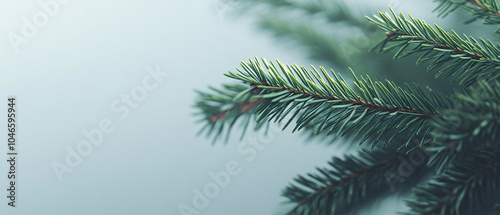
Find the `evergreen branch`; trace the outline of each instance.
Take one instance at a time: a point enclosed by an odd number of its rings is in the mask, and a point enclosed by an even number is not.
[[[457,159],[462,160],[475,152],[477,148],[483,147],[496,148],[500,146],[498,141],[500,133],[500,93],[500,82],[496,81],[489,82],[481,81],[474,87],[469,87],[449,98],[454,105],[454,107],[442,111],[439,118],[435,118],[432,123],[434,129],[431,133],[437,145],[428,148],[428,150],[436,151],[445,150],[441,153],[436,153],[437,159],[441,162],[434,162],[440,164],[439,172],[451,162]]]
[[[485,19],[483,24],[500,24],[500,9],[499,4],[497,0],[441,0],[439,5],[434,11],[439,11],[439,16],[444,17],[460,8],[463,8],[469,11],[474,17],[465,23],[470,23],[478,19]]]
[[[446,101],[440,98],[430,91],[426,93],[417,87],[412,88],[407,85],[407,91],[397,86],[392,82],[374,82],[368,76],[359,78],[352,72],[358,93],[350,88],[340,74],[333,73],[331,77],[324,68],[320,66],[320,72],[314,67],[309,71],[303,67],[286,65],[278,61],[276,66],[262,58],[262,64],[257,60],[246,63],[241,63],[243,70],[238,69],[239,73],[229,72],[226,76],[245,82],[255,89],[263,89],[258,95],[252,95],[252,99],[263,98],[261,102],[254,107],[255,111],[259,116],[259,120],[266,118],[270,121],[281,122],[295,109],[293,114],[284,127],[285,128],[296,118],[296,125],[292,132],[299,130],[308,125],[316,125],[316,133],[328,130],[327,135],[336,132],[340,136],[350,133],[359,133],[364,130],[364,135],[360,144],[374,136],[372,147],[376,145],[378,141],[384,137],[388,138],[387,145],[403,131],[408,132],[406,142],[403,146],[407,146],[417,135],[422,134],[422,143],[431,129],[429,119],[437,115],[437,109],[449,105]]]
[[[415,19],[409,15],[411,21],[405,18],[402,13],[399,17],[391,10],[394,20],[386,13],[379,12],[380,17],[374,15],[374,19],[367,17],[370,22],[386,32],[387,38],[380,42],[374,49],[379,49],[380,54],[396,48],[400,49],[395,53],[394,58],[401,58],[416,53],[422,53],[416,64],[433,59],[433,61],[428,68],[429,71],[440,67],[435,77],[441,77],[446,78],[450,76],[454,76],[453,81],[460,80],[460,84],[470,85],[479,78],[488,79],[498,79],[500,76],[499,67],[500,69],[500,45],[480,38],[479,42],[472,37],[465,35],[463,39],[453,31],[450,33],[445,31],[436,24],[436,29],[430,25],[419,19]],[[396,44],[388,47],[388,43],[398,43]]]
[[[439,12],[439,16],[446,16],[455,11],[459,8],[462,7],[470,11],[475,15],[481,17],[493,16],[500,17],[500,8],[496,0],[440,0],[441,4],[440,2],[439,6],[434,10]]]
[[[230,131],[240,117],[244,120],[240,123],[246,128],[242,131],[246,132],[251,120],[251,116],[254,114],[253,107],[259,103],[262,99],[250,99],[250,96],[259,92],[259,89],[253,89],[248,86],[237,84],[232,85],[223,85],[223,89],[219,90],[220,89],[210,88],[216,93],[214,94],[210,93],[198,92],[200,98],[195,105],[200,111],[197,115],[202,115],[202,119],[199,121],[205,121],[206,123],[202,129],[197,133],[199,134],[203,133],[207,128],[207,136],[213,135],[213,143],[223,136],[223,133],[226,132],[226,142],[229,135]],[[241,94],[241,92],[247,92],[250,94]],[[255,129],[261,128],[258,124]],[[240,136],[243,138],[244,133]]]
[[[330,168],[316,168],[320,174],[308,174],[307,177],[299,176],[295,179],[295,183],[290,185],[284,190],[282,195],[289,199],[289,202],[297,205],[287,214],[333,214],[345,211],[350,209],[354,206],[383,193],[384,191],[388,191],[390,180],[387,173],[397,172],[401,162],[407,160],[408,156],[399,153],[395,151],[377,150],[361,150],[358,156],[346,156],[342,159],[334,157],[329,164]],[[416,166],[416,172],[422,173],[426,165]],[[404,184],[408,184],[410,180],[403,181]],[[417,173],[413,179],[416,179]]]
[[[439,166],[435,177],[414,189],[415,198],[406,202],[411,210],[406,214],[482,214],[480,210],[491,210],[500,207],[488,199],[498,193],[500,184],[500,146],[498,140],[500,132],[500,72],[500,45],[481,38],[477,40],[467,35],[461,36],[454,32],[447,32],[438,26],[433,27],[421,20],[394,14],[391,8],[392,15],[381,13],[373,18],[368,18],[372,24],[385,31],[387,37],[374,47],[382,53],[398,48],[393,58],[400,58],[417,53],[420,57],[416,64],[433,59],[427,70],[437,70],[436,77],[450,77],[464,85],[474,84],[475,88],[467,87],[449,96],[439,96],[429,89],[423,90],[417,87],[400,87],[390,81],[373,81],[367,76],[357,76],[352,72],[354,85],[349,85],[340,74],[311,66],[310,70],[303,67],[257,59],[242,63],[238,72],[227,72],[226,76],[243,82],[243,84],[224,85],[222,89],[214,89],[209,93],[199,92],[200,98],[195,105],[200,109],[201,121],[206,123],[199,133],[207,131],[207,136],[214,135],[214,141],[226,134],[226,141],[233,127],[238,123],[246,129],[254,121],[256,130],[273,122],[284,123],[283,130],[294,123],[292,132],[303,130],[325,137],[332,133],[338,136],[362,134],[359,145],[369,140],[374,150],[361,150],[357,156],[349,155],[342,158],[334,157],[327,168],[317,168],[318,172],[298,176],[282,193],[294,207],[288,214],[329,214],[349,212],[352,208],[384,193],[396,183],[410,184],[432,166]],[[338,56],[338,38],[330,39],[317,31],[304,25],[291,25],[273,16],[262,21],[270,29],[281,29],[284,35],[299,33],[296,40],[303,39],[306,46],[314,44],[318,50],[322,48],[336,54],[338,64],[346,63],[347,56]],[[443,0],[438,9],[443,17],[461,7],[468,9],[478,18],[484,18],[487,24],[500,24],[499,8],[496,0]],[[280,1],[253,0],[304,14],[322,14],[331,22],[349,22],[352,16],[342,12],[346,9],[341,7],[331,19],[322,1],[314,1],[310,4],[289,0]],[[426,162],[428,156],[419,156],[416,165],[414,153],[416,148],[424,149],[432,158]],[[401,166],[405,166],[412,175],[401,176]],[[404,162],[412,161],[411,170]],[[377,142],[383,142],[383,147],[378,147]]]
[[[422,214],[426,215],[437,214],[474,214],[484,203],[485,196],[490,192],[494,191],[498,188],[500,180],[499,176],[500,164],[500,155],[498,149],[483,148],[466,159],[461,161],[444,171],[444,173],[436,177],[423,185],[417,187],[414,192],[416,198],[406,203],[411,209],[410,214]]]
[[[432,122],[436,129],[433,133],[434,137],[447,145],[452,141],[455,141],[454,146],[458,150],[465,148],[464,144],[473,144],[473,147],[485,146],[490,147],[499,147],[498,139],[500,134],[500,93],[500,81],[494,81],[490,82],[480,81],[475,87],[471,87],[455,94],[450,99],[454,106],[441,112],[440,118],[437,118]]]
[[[496,16],[500,16],[500,11],[499,13],[500,8],[498,7],[498,3],[494,0],[470,0],[469,3],[478,7],[489,13],[493,14]]]

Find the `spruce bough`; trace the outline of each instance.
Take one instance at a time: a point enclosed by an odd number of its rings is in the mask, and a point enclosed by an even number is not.
[[[372,50],[383,53],[395,50],[394,59],[418,54],[417,64],[429,60],[428,71],[436,71],[436,77],[450,78],[452,83],[460,84],[450,92],[436,92],[420,83],[398,85],[388,80],[382,81],[374,80],[368,76],[360,76],[351,70],[349,76],[354,81],[348,81],[339,73],[320,67],[306,67],[258,58],[240,63],[240,68],[233,72],[229,71],[226,76],[240,83],[226,84],[221,88],[212,88],[212,92],[199,92],[199,99],[196,104],[205,125],[200,132],[212,137],[214,142],[228,136],[236,124],[242,125],[245,132],[250,123],[255,122],[255,129],[263,129],[270,123],[280,123],[284,128],[291,127],[293,132],[299,131],[320,136],[333,136],[345,144],[356,143],[361,145],[358,153],[341,157],[333,157],[326,168],[317,168],[315,172],[304,176],[300,175],[282,193],[294,207],[287,214],[343,214],[350,211],[355,207],[394,188],[394,184],[412,188],[413,195],[405,202],[410,209],[401,213],[408,214],[475,214],[499,211],[500,202],[490,199],[499,199],[500,173],[500,56],[500,45],[489,40],[477,39],[467,35],[459,36],[455,31],[447,31],[436,25],[432,26],[419,19],[394,13],[391,8],[389,13],[382,13],[367,20],[385,32],[386,36]],[[496,24],[499,16],[497,1],[442,1],[437,9],[442,17],[463,6],[474,14],[474,19],[484,18],[486,24]],[[417,163],[410,177],[404,179],[394,174],[403,162],[408,160]],[[424,174],[432,174],[432,178],[424,178]]]

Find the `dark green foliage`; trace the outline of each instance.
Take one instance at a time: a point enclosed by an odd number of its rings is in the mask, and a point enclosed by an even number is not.
[[[318,173],[305,176],[298,176],[293,184],[289,185],[283,192],[283,196],[287,197],[291,203],[296,205],[288,214],[343,214],[351,208],[351,205],[365,202],[370,198],[376,197],[393,189],[393,180],[395,180],[403,185],[411,184],[411,180],[400,180],[393,177],[402,163],[409,159],[409,156],[393,150],[361,150],[357,156],[347,155],[343,159],[335,157],[328,163],[330,168],[317,168]],[[426,169],[425,165],[420,165],[413,171],[412,180],[418,179],[422,172]]]
[[[312,124],[315,128],[316,134],[324,132],[328,135],[334,133],[339,136],[350,133],[363,134],[360,144],[373,137],[372,148],[383,138],[387,145],[396,137],[401,136],[403,131],[406,138],[399,146],[406,147],[418,136],[423,143],[431,129],[430,120],[436,113],[436,108],[448,105],[446,101],[430,91],[425,92],[417,87],[411,87],[407,85],[404,89],[389,81],[381,82],[373,81],[368,77],[357,77],[353,73],[355,89],[350,88],[341,75],[333,72],[329,73],[321,66],[318,71],[314,66],[311,70],[295,65],[285,65],[278,61],[274,64],[263,59],[260,63],[257,59],[246,63],[240,63],[243,69],[236,73],[229,72],[226,76],[242,81],[253,88],[241,92],[234,100],[238,103],[245,101],[240,100],[260,101],[252,108],[259,116],[257,122],[261,122],[264,118],[269,121],[280,122],[286,119],[285,128],[295,120],[294,132]],[[256,91],[259,95],[254,95]]]
[[[391,9],[393,20],[389,14],[380,12],[378,16],[374,16],[374,19],[367,17],[370,22],[386,32],[387,38],[381,41],[374,49],[382,53],[398,48],[394,58],[401,58],[412,54],[419,53],[420,57],[417,62],[432,61],[427,70],[438,70],[436,77],[441,77],[445,78],[453,76],[453,81],[459,80],[461,84],[470,85],[479,79],[493,80],[500,77],[500,60],[498,56],[500,55],[500,48],[499,44],[486,40],[481,39],[477,40],[472,37],[465,35],[461,38],[458,34],[453,31],[450,34],[435,24],[435,28],[419,19],[415,19],[409,15],[410,20],[406,19],[402,13],[398,17]]]
[[[415,67],[407,67],[410,63],[415,61],[417,57],[411,57],[395,61],[382,55],[375,55],[367,51],[375,43],[384,37],[383,33],[368,22],[364,21],[363,17],[353,15],[357,10],[347,6],[341,1],[312,0],[302,1],[296,1],[288,0],[284,1],[268,0],[236,0],[244,11],[252,11],[251,8],[257,8],[259,26],[267,31],[272,32],[278,39],[285,39],[290,42],[283,46],[292,49],[304,48],[312,59],[320,61],[340,72],[347,72],[346,68],[350,66],[357,70],[375,77],[385,77],[390,74],[391,80],[399,84],[403,84],[407,82],[424,81],[436,91],[444,88],[446,81],[440,79],[428,80],[434,77],[429,73],[417,73],[422,69]],[[266,10],[265,6],[272,7]],[[283,44],[283,40],[278,41]]]
[[[426,183],[417,187],[414,192],[416,198],[407,202],[412,211],[406,214],[478,214],[477,209],[483,207],[487,197],[491,196],[496,189],[500,186],[500,156],[498,148],[483,148],[476,151],[468,157],[445,170],[443,174],[437,176],[433,179]]]
[[[214,94],[202,92],[198,92],[200,99],[195,105],[200,111],[199,115],[203,115],[201,121],[206,123],[204,127],[199,132],[199,134],[207,130],[207,137],[213,134],[213,142],[222,137],[224,132],[227,132],[227,137],[229,137],[229,132],[238,120],[238,119],[242,119],[242,123],[245,127],[244,131],[246,131],[251,119],[252,113],[255,113],[255,109],[250,108],[256,101],[249,100],[248,96],[244,97],[236,97],[242,92],[246,92],[252,89],[247,86],[239,84],[234,84],[232,85],[224,85],[222,89],[211,88]]]
[[[474,154],[477,149],[482,147],[495,148],[499,148],[500,122],[500,83],[497,81],[487,82],[483,81],[477,83],[477,86],[467,88],[461,92],[457,92],[455,96],[451,97],[451,101],[455,106],[441,111],[441,117],[434,119],[432,123],[434,129],[432,135],[434,138],[434,146],[428,148],[429,150],[447,152],[445,153],[438,153],[434,159],[441,160],[439,171],[447,164],[457,159],[462,160]]]
[[[492,147],[496,147],[500,144],[496,141],[499,137],[500,133],[500,82],[496,81],[488,82],[483,81],[477,83],[477,85],[457,93],[451,98],[451,102],[455,105],[451,108],[441,111],[441,117],[434,120],[433,125],[437,129],[433,132],[433,136],[437,139],[439,143],[448,146],[452,141],[457,151],[463,150],[468,145],[474,145],[474,147],[485,146]]]
[[[312,66],[309,70],[304,67],[257,59],[239,63],[242,69],[224,74],[242,83],[226,85],[221,89],[212,89],[212,93],[199,92],[200,98],[196,104],[205,125],[201,131],[214,136],[214,142],[225,134],[229,135],[234,125],[239,123],[245,132],[251,123],[255,123],[255,129],[263,128],[272,123],[282,123],[284,129],[291,126],[293,131],[306,130],[307,134],[325,137],[331,134],[342,137],[346,145],[352,145],[350,137],[358,137],[361,143],[368,142],[372,148],[359,149],[359,154],[333,158],[326,168],[317,168],[317,173],[298,176],[293,183],[284,189],[283,194],[294,207],[288,214],[344,214],[351,212],[361,204],[379,197],[398,184],[405,188],[413,186],[413,197],[406,202],[410,209],[406,214],[483,214],[499,210],[499,203],[493,204],[494,197],[499,198],[500,172],[500,70],[500,45],[489,41],[445,31],[435,24],[435,28],[421,20],[394,14],[391,9],[392,15],[381,13],[368,21],[386,32],[385,38],[373,48],[381,53],[396,50],[394,59],[416,54],[420,55],[416,63],[430,61],[429,70],[437,70],[436,77],[450,77],[464,85],[451,90],[434,93],[428,86],[424,89],[418,87],[427,84],[418,82],[413,85],[399,86],[390,80],[374,81],[368,76],[356,76],[351,69],[352,83],[345,80],[341,74]],[[338,55],[338,42],[308,26],[269,16],[262,23],[279,34],[286,36],[294,33],[297,40],[319,56],[329,52],[330,62],[351,63],[356,61],[346,61],[349,57]],[[309,2],[287,1],[254,0],[248,2],[257,2],[272,5],[276,8],[324,16],[331,23],[344,22],[355,27],[364,26],[343,7],[334,9],[314,0]],[[496,1],[479,0],[473,1],[444,0],[437,9],[443,17],[461,7],[470,10],[476,19],[483,18],[487,24],[498,23],[498,5]],[[413,172],[401,175],[401,167],[407,165],[409,159]],[[432,178],[417,186],[424,173],[433,174]]]
[[[463,8],[469,11],[473,16],[473,18],[465,22],[470,23],[475,21],[478,19],[484,19],[484,24],[495,25],[500,23],[500,3],[496,0],[439,0],[440,4],[435,10],[439,12],[439,16],[444,17],[460,8]]]

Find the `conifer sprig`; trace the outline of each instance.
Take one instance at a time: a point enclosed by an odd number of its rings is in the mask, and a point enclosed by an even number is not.
[[[240,139],[243,137],[249,125],[254,119],[252,118],[255,114],[253,107],[260,102],[261,99],[251,99],[250,96],[257,91],[246,85],[238,84],[225,84],[222,89],[210,88],[213,92],[213,93],[198,92],[200,98],[194,105],[201,111],[197,114],[203,117],[199,120],[206,123],[198,133],[199,135],[205,131],[207,136],[213,135],[213,143],[222,138],[226,132],[226,141],[233,126],[239,121],[244,128]],[[261,124],[257,124],[255,129],[259,129]]]
[[[500,133],[500,93],[500,82],[496,81],[487,82],[483,80],[473,87],[469,87],[455,93],[456,94],[449,99],[455,106],[442,110],[439,118],[434,118],[431,123],[434,128],[430,135],[433,137],[433,146],[427,147],[427,150],[435,151],[439,152],[432,156],[430,164],[437,166],[438,172],[441,172],[451,163],[462,160],[476,153],[477,149],[482,147],[497,148],[500,146],[498,140]]]
[[[395,53],[394,58],[399,58],[418,53],[422,53],[416,63],[432,60],[427,70],[439,69],[436,76],[446,78],[450,76],[454,76],[452,81],[459,80],[461,84],[470,85],[480,78],[485,79],[498,79],[500,76],[500,60],[498,56],[500,55],[500,45],[487,40],[479,39],[479,41],[470,36],[464,35],[464,40],[456,33],[453,30],[452,33],[447,32],[437,25],[434,28],[430,25],[419,19],[415,19],[409,15],[410,20],[406,19],[402,13],[398,17],[391,9],[392,17],[386,13],[379,12],[379,16],[372,18],[367,17],[370,22],[386,32],[387,38],[383,40],[373,48],[382,53],[398,48],[399,50]],[[394,45],[388,45],[394,43]]]
[[[395,151],[374,149],[376,150],[361,150],[357,156],[347,155],[343,159],[335,157],[328,163],[330,168],[317,168],[318,174],[309,174],[295,178],[295,183],[290,184],[283,192],[282,195],[290,200],[288,201],[296,205],[288,214],[342,214],[348,209],[369,199],[388,191],[390,180],[388,173],[398,172],[398,167],[402,161],[408,160],[408,156]],[[421,165],[416,167],[412,176],[412,180],[403,180],[400,185],[404,185],[409,184],[420,176],[425,170],[425,165]]]
[[[470,23],[478,19],[484,19],[484,24],[488,24],[491,25],[496,24],[500,24],[500,6],[498,0],[440,0],[439,6],[434,10],[439,12],[439,16],[444,17],[455,11],[460,8],[463,8],[469,11],[474,17],[465,23]]]
[[[459,162],[445,170],[443,174],[437,176],[432,180],[424,184],[417,187],[414,192],[416,198],[407,202],[411,210],[408,214],[422,214],[426,215],[437,214],[474,214],[485,205],[485,198],[493,192],[497,192],[500,185],[500,155],[498,149],[494,148],[484,148],[477,151],[469,157]]]
[[[463,87],[448,96],[435,94],[428,88],[424,90],[415,85],[401,87],[390,81],[373,81],[369,76],[357,76],[351,71],[354,84],[349,84],[340,74],[311,66],[310,70],[304,67],[257,59],[239,63],[242,67],[225,75],[243,83],[227,85],[210,93],[200,93],[200,99],[196,104],[206,125],[202,130],[215,137],[214,141],[231,131],[237,122],[246,127],[255,121],[257,130],[272,122],[283,123],[283,130],[291,125],[292,131],[311,130],[324,137],[330,134],[362,136],[359,143],[370,142],[373,149],[361,149],[358,155],[332,159],[327,168],[317,168],[318,173],[299,176],[281,193],[295,206],[288,214],[335,214],[348,212],[357,205],[382,193],[394,182],[413,184],[429,169],[436,166],[438,171],[433,178],[414,189],[414,198],[406,202],[410,209],[409,214],[480,214],[481,210],[490,210],[500,207],[485,199],[498,196],[500,181],[500,146],[498,141],[500,128],[500,45],[487,40],[473,38],[467,35],[461,36],[454,32],[447,32],[438,26],[433,27],[421,20],[394,14],[391,8],[392,15],[382,13],[368,20],[386,33],[387,37],[374,48],[382,52],[386,52],[397,48],[395,59],[417,53],[421,56],[416,63],[433,60],[428,70],[438,70],[436,76],[446,78],[450,76],[461,84],[474,86]],[[465,7],[488,15],[475,17],[494,20],[499,14],[497,1],[485,0],[462,1],[456,0],[443,0],[438,9],[444,16],[458,7]],[[274,1],[277,7],[295,8],[311,13],[320,13],[323,9],[297,4],[293,1]],[[401,173],[403,160],[410,160],[413,164],[411,168],[418,173],[404,179],[392,173]],[[416,148],[424,150],[428,156],[411,157]],[[254,0],[262,3],[269,0]]]
[[[328,134],[335,133],[340,136],[350,133],[364,133],[361,143],[373,137],[372,147],[376,145],[379,140],[386,136],[388,144],[403,131],[408,132],[406,140],[402,146],[406,146],[419,134],[423,143],[431,128],[428,120],[437,115],[437,109],[448,106],[447,101],[428,90],[424,91],[417,87],[411,87],[407,85],[404,89],[387,80],[383,82],[373,81],[368,77],[358,77],[353,73],[355,89],[351,88],[340,74],[333,72],[329,73],[321,66],[318,71],[313,65],[311,70],[295,65],[285,65],[279,61],[275,63],[257,59],[240,65],[244,70],[238,69],[238,73],[228,72],[226,76],[242,81],[255,89],[262,89],[258,95],[251,96],[252,99],[263,99],[254,108],[260,119],[266,118],[270,121],[280,122],[291,115],[285,124],[284,129],[295,119],[296,123],[293,131],[297,131],[308,125],[315,125],[317,134],[324,131]]]
[[[439,144],[446,147],[453,142],[453,148],[459,151],[468,150],[471,148],[476,148],[481,146],[496,147],[500,145],[497,140],[500,136],[500,82],[496,81],[489,82],[481,81],[474,87],[470,87],[455,94],[450,99],[454,106],[441,112],[441,117],[433,119],[433,125],[436,129],[432,133]]]
[[[316,133],[336,134],[338,136],[363,134],[360,144],[372,138],[372,148],[382,139],[388,145],[394,138],[404,137],[400,147],[407,147],[417,136],[422,144],[428,139],[431,128],[429,120],[437,115],[437,110],[448,105],[447,101],[428,90],[424,90],[407,85],[404,89],[387,80],[383,82],[373,81],[368,77],[358,77],[353,73],[355,89],[351,88],[340,74],[333,72],[329,73],[321,66],[318,71],[314,66],[311,70],[295,65],[286,65],[278,61],[275,64],[264,59],[260,62],[256,60],[241,64],[243,70],[238,69],[238,73],[228,72],[226,76],[242,81],[247,85],[226,85],[224,90],[215,90],[215,94],[205,93],[200,93],[201,98],[195,105],[201,109],[202,120],[207,123],[201,132],[208,128],[207,135],[215,134],[215,138],[219,138],[224,131],[228,133],[240,116],[245,116],[243,124],[248,124],[251,115],[255,117],[258,127],[270,121],[278,122],[286,121],[282,129],[286,129],[294,120],[295,124],[292,133],[306,127],[312,127]],[[405,135],[400,134],[407,131]]]

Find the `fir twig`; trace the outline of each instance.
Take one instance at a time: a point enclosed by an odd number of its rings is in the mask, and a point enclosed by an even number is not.
[[[449,163],[453,163],[456,160],[462,160],[474,154],[477,148],[481,147],[498,148],[500,145],[498,141],[500,133],[500,94],[500,82],[496,81],[488,82],[478,82],[477,86],[467,88],[449,98],[454,106],[441,111],[439,118],[434,118],[432,122],[434,129],[431,133],[436,144],[432,147],[428,147],[427,150],[440,151],[431,159],[433,163],[439,164],[438,171],[441,172]]]
[[[353,73],[355,89],[350,88],[341,75],[333,72],[329,73],[322,67],[318,70],[313,67],[309,71],[303,67],[286,65],[278,61],[276,65],[262,58],[262,64],[257,60],[246,63],[240,63],[243,69],[236,73],[228,72],[227,76],[244,82],[249,87],[239,86],[232,86],[224,91],[217,91],[218,95],[200,93],[202,98],[196,105],[202,109],[203,120],[208,122],[205,127],[210,127],[207,134],[216,133],[216,138],[223,132],[226,124],[231,128],[240,115],[255,115],[258,127],[269,121],[280,122],[287,119],[283,129],[287,127],[295,120],[296,124],[292,132],[298,131],[307,126],[313,126],[317,134],[324,131],[328,135],[335,132],[338,136],[363,133],[360,144],[373,137],[372,148],[382,139],[388,144],[395,138],[399,137],[402,131],[408,132],[405,140],[400,147],[407,147],[413,139],[419,136],[423,144],[431,128],[429,120],[437,115],[437,109],[448,106],[447,101],[439,97],[430,91],[425,92],[417,87],[413,88],[407,85],[406,90],[389,81],[382,82],[372,81],[368,76],[359,78]]]
[[[427,215],[438,214],[476,214],[475,212],[484,205],[485,196],[499,190],[491,190],[491,188],[497,189],[500,184],[499,169],[500,171],[500,155],[498,149],[483,148],[467,158],[445,170],[443,174],[436,177],[432,180],[420,186],[414,191],[416,199],[406,202],[412,211],[406,214],[423,214]]]
[[[394,58],[401,58],[416,53],[422,53],[417,63],[432,60],[428,70],[439,68],[436,78],[454,76],[453,81],[460,80],[460,84],[470,85],[479,78],[488,79],[498,79],[500,76],[499,67],[500,69],[500,45],[494,43],[488,40],[486,41],[480,38],[479,42],[472,37],[465,35],[463,40],[456,32],[448,33],[435,24],[436,30],[430,25],[419,19],[415,19],[409,15],[411,21],[405,18],[403,14],[397,16],[391,9],[393,20],[388,13],[379,12],[380,17],[374,15],[374,19],[367,17],[370,22],[386,32],[387,38],[382,41],[372,49],[378,49],[382,53],[398,48],[400,49],[395,53]],[[389,47],[389,43],[397,43]]]
[[[491,25],[496,24],[500,24],[500,6],[497,0],[440,0],[440,5],[434,10],[439,12],[439,16],[444,17],[455,11],[460,8],[463,8],[469,11],[474,17],[465,23],[470,23],[478,19],[484,19],[484,24],[488,24]]]
[[[197,114],[202,116],[201,122],[202,121],[206,123],[204,127],[197,133],[200,134],[207,130],[207,137],[213,134],[213,143],[223,136],[224,131],[226,134],[226,142],[227,140],[231,129],[239,119],[242,119],[241,124],[246,128],[242,130],[245,132],[254,115],[252,107],[258,104],[261,99],[252,99],[249,97],[253,94],[258,94],[259,90],[252,89],[251,87],[239,84],[234,84],[232,85],[223,85],[223,89],[210,88],[215,93],[198,92],[200,98],[194,105],[201,111]],[[261,128],[258,124],[256,129]],[[243,139],[244,132],[241,137]]]
[[[308,174],[307,177],[299,176],[295,179],[295,183],[290,185],[284,190],[282,195],[288,198],[290,203],[297,204],[288,214],[336,214],[363,202],[369,199],[388,191],[390,180],[394,180],[388,177],[391,173],[396,172],[403,161],[408,160],[408,156],[394,151],[383,151],[378,149],[369,151],[362,149],[357,157],[348,155],[342,159],[334,157],[329,163],[329,168],[316,168],[320,174]],[[425,169],[425,165],[415,166],[414,174],[411,179],[417,179]],[[402,180],[401,184],[409,184],[411,180]]]
[[[410,133],[402,147],[407,146],[417,135],[423,135],[422,143],[430,130],[429,119],[436,115],[437,108],[448,105],[446,101],[440,98],[430,91],[425,93],[420,89],[407,86],[407,91],[389,81],[383,82],[372,81],[368,76],[359,78],[352,73],[357,92],[348,85],[341,75],[333,72],[329,73],[322,67],[318,70],[313,67],[309,71],[303,67],[286,65],[277,60],[277,65],[264,59],[260,62],[256,59],[247,63],[241,62],[242,70],[238,69],[239,73],[228,72],[227,76],[244,82],[257,89],[263,89],[259,94],[251,97],[264,99],[254,107],[260,119],[266,118],[270,121],[280,122],[291,115],[284,127],[285,129],[293,120],[297,120],[293,132],[311,124],[316,126],[316,134],[326,130],[328,135],[334,132],[341,136],[350,133],[356,133],[365,132],[360,144],[373,136],[372,148],[383,137],[387,138],[387,145],[403,131]],[[291,114],[296,107],[298,108]]]

